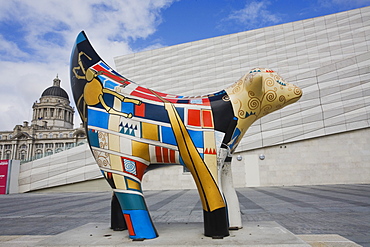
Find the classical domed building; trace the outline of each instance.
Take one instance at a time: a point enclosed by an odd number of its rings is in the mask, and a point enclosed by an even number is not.
[[[70,104],[68,95],[64,89],[60,87],[61,80],[57,77],[53,81],[53,86],[50,87],[44,90],[42,94],[39,102],[34,103],[33,107],[33,114],[32,125],[36,125],[43,126],[50,129],[56,130],[57,129],[73,129],[73,119],[74,111]]]
[[[40,99],[33,104],[33,116],[30,126],[27,121],[23,121],[23,125],[16,125],[12,131],[0,131],[0,159],[15,159],[23,161],[32,160],[47,156],[70,148],[85,142],[85,133],[83,128],[74,129],[73,124],[74,110],[70,103],[69,97],[66,91],[60,87],[61,80],[57,76],[53,81],[53,85],[42,92]]]

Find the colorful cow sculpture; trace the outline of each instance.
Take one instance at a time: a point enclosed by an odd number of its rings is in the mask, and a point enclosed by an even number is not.
[[[95,158],[104,176],[112,188],[120,204],[130,237],[134,239],[150,239],[158,236],[148,211],[141,188],[142,177],[150,164],[169,163],[185,165],[194,178],[200,197],[204,213],[204,235],[216,238],[229,236],[229,228],[238,228],[242,227],[238,200],[232,183],[231,170],[231,156],[250,125],[263,116],[298,100],[303,95],[299,88],[286,82],[274,71],[262,68],[253,69],[234,84],[223,90],[209,95],[190,97],[166,94],[143,87],[118,74],[101,59],[90,44],[84,32],[78,35],[71,57],[71,86],[78,111],[86,127],[89,143]]]

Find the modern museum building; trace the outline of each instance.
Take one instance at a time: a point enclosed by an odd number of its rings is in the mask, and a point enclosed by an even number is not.
[[[247,132],[237,149],[232,162],[235,187],[256,186],[361,183],[370,182],[370,6],[340,13],[212,38],[121,56],[115,57],[116,70],[125,77],[139,84],[158,91],[180,95],[201,95],[220,91],[236,81],[251,69],[258,67],[273,69],[279,73],[285,80],[298,86],[303,90],[303,96],[298,102],[264,117],[253,124]],[[180,166],[151,172],[144,177],[144,188],[156,189],[191,186],[191,175],[187,176]]]

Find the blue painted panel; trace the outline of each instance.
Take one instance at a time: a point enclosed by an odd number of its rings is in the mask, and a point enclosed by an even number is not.
[[[176,139],[174,135],[173,130],[169,127],[161,126],[161,140],[164,144],[165,143],[173,145],[177,145]]]
[[[106,129],[108,129],[108,125],[109,115],[107,112],[97,111],[92,109],[88,109],[88,125],[99,127]]]
[[[155,238],[158,236],[156,231],[151,220],[150,216],[148,212],[144,210],[123,210],[123,213],[129,215],[131,220],[133,230],[135,235],[130,235],[131,240],[132,239],[140,239],[138,238],[151,239]]]
[[[93,130],[89,129],[88,134],[88,138],[90,145],[94,147],[98,147],[99,149],[99,145],[98,132]]]
[[[98,76],[104,87],[104,88],[108,88],[112,90],[114,90],[115,87],[120,85],[122,84],[118,84],[118,83],[111,80],[101,75]]]
[[[203,133],[202,131],[188,130],[188,132],[192,139],[194,144],[197,148],[203,148],[204,146],[204,138]]]
[[[121,112],[129,114],[130,113],[132,113],[133,115],[134,111],[134,105],[133,103],[123,102],[122,101],[121,108]]]
[[[86,38],[86,37],[83,32],[80,32],[76,40],[76,42],[77,44],[87,39]]]

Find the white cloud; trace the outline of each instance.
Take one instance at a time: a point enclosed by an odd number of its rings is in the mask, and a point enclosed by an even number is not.
[[[20,49],[19,48],[17,44],[13,42],[9,42],[8,40],[4,39],[3,35],[0,34],[0,55],[4,58],[8,57],[17,58],[26,57],[29,55]]]
[[[270,5],[270,2],[262,0],[263,1],[251,1],[253,2],[248,1],[243,9],[238,10],[234,11],[228,16],[227,20],[234,20],[240,24],[244,24],[246,29],[254,29],[266,26],[279,23],[281,19],[278,14],[272,12],[267,9],[268,5]]]
[[[133,52],[127,42],[140,38],[145,38],[154,33],[161,20],[161,10],[169,7],[173,0],[153,0],[149,1],[123,0],[91,0],[87,1],[77,0],[8,0],[3,2],[0,11],[0,25],[14,27],[10,34],[5,30],[0,30],[0,69],[1,79],[0,102],[2,106],[0,110],[0,130],[11,130],[15,124],[20,124],[25,120],[30,121],[32,117],[32,103],[39,99],[43,90],[52,85],[52,81],[58,73],[62,81],[61,85],[71,96],[69,82],[69,58],[75,38],[81,30],[85,30],[94,47],[106,62],[113,66],[113,57]]]

